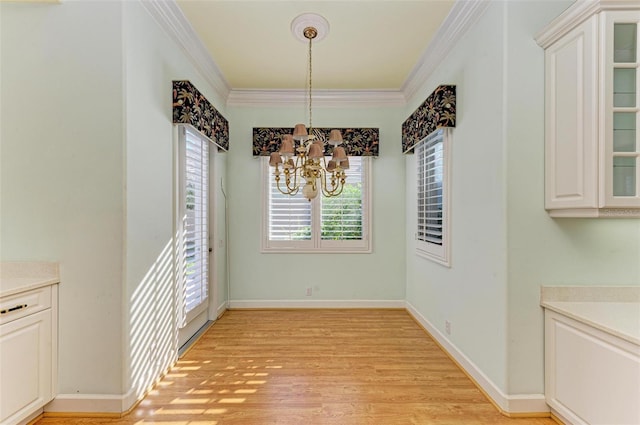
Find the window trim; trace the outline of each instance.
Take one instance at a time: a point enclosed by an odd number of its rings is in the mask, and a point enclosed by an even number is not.
[[[261,157],[262,176],[261,181],[261,201],[262,205],[261,222],[261,253],[372,253],[371,228],[372,217],[371,200],[371,157],[362,157],[362,171],[363,175],[362,186],[363,201],[362,206],[362,228],[363,236],[361,240],[321,240],[320,230],[313,231],[313,229],[321,229],[321,209],[318,201],[322,194],[312,201],[312,209],[311,218],[312,222],[312,236],[310,240],[298,241],[275,241],[269,240],[269,201],[268,182],[273,172],[273,168],[269,166],[269,157]]]
[[[416,158],[415,174],[416,178],[416,207],[415,211],[416,215],[416,232],[415,236],[416,248],[416,254],[421,257],[440,264],[447,267],[451,267],[451,162],[451,137],[450,130],[446,128],[442,128],[436,130],[417,143],[414,147]],[[419,182],[418,169],[420,165],[420,161],[418,148],[428,141],[435,137],[442,137],[443,166],[442,185],[442,207],[443,211],[442,216],[442,245],[440,245],[419,240],[417,231],[419,226],[418,209],[418,191],[420,186]]]

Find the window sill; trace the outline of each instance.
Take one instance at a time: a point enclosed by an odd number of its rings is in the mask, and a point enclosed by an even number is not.
[[[429,252],[417,249],[416,251],[416,255],[427,260],[437,263],[448,268],[451,268],[451,265],[450,258],[446,258]]]
[[[319,248],[297,247],[262,247],[260,252],[266,254],[369,254],[373,252],[370,246],[366,246],[364,247],[345,247],[341,248],[333,247]]]

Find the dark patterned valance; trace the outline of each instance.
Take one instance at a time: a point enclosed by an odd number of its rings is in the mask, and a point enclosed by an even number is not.
[[[414,112],[402,125],[402,150],[406,153],[413,153],[413,149],[416,144],[437,129],[444,127],[455,127],[456,119],[456,85],[440,85],[436,89]]]
[[[229,127],[228,122],[211,104],[189,81],[185,80],[173,81],[173,124],[182,123],[191,125],[220,148],[224,150],[229,150]]]
[[[348,156],[378,156],[379,138],[379,129],[375,128],[337,128],[341,131],[344,143],[342,144]],[[293,128],[253,128],[253,156],[268,156],[279,149],[282,135],[289,134],[293,134]],[[329,128],[313,128],[324,135],[325,140],[329,140],[330,131],[336,127]],[[325,155],[332,155],[331,146],[325,143]]]

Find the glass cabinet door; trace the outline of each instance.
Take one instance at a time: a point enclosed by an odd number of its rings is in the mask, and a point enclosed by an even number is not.
[[[611,155],[607,160],[612,171],[610,192],[613,197],[639,197],[640,146],[638,129],[640,121],[640,97],[638,89],[640,85],[639,54],[639,26],[637,22],[613,22],[613,71],[612,76],[613,80],[612,113],[612,146]]]

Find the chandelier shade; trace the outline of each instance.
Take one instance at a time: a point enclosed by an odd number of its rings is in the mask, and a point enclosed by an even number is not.
[[[347,157],[344,148],[340,146],[339,146],[335,148],[334,149],[333,154],[333,158],[332,159],[336,161],[338,165],[348,158]]]
[[[309,146],[308,157],[308,158],[313,159],[320,159],[324,157],[323,151],[322,147],[318,144],[314,142]]]
[[[330,132],[329,144],[333,145],[337,145],[342,144],[343,140],[340,130],[334,129]]]
[[[279,153],[283,156],[287,157],[288,158],[294,155],[294,140],[293,136],[289,135],[284,135],[283,138],[281,145],[280,151]]]
[[[276,152],[272,153],[271,152],[269,163],[270,166],[275,166],[278,164],[282,164],[282,159],[280,154]]]
[[[308,139],[308,135],[306,127],[304,124],[296,124],[294,128],[293,135],[293,140],[299,141],[303,141]]]

